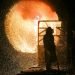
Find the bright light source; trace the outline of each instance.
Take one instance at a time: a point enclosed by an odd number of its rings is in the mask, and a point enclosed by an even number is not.
[[[38,31],[37,33],[38,29],[38,20],[49,20],[47,19],[52,20],[58,20],[58,17],[55,11],[52,10],[51,7],[50,7],[46,4],[42,2],[38,1],[37,2],[35,1],[30,1],[24,0],[26,1],[22,1],[16,4],[11,8],[10,9],[9,13],[7,13],[5,21],[5,28],[6,34],[8,38],[8,39],[11,44],[15,49],[16,50],[20,52],[35,53],[37,52],[37,44],[38,42],[37,43],[38,37],[37,38]]]

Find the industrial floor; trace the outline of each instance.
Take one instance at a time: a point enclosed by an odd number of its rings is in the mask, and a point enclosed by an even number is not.
[[[69,72],[71,71],[62,71],[52,70],[48,71],[44,70],[45,71],[22,71],[18,74],[16,75],[37,75],[35,74],[42,75],[74,75]]]

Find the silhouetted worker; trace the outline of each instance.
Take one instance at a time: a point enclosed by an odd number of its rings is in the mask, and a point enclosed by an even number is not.
[[[51,63],[55,62],[56,60],[56,50],[54,41],[53,30],[51,27],[48,27],[46,30],[46,34],[44,35],[43,40],[45,51],[45,60],[46,66],[46,70],[49,70],[47,71],[51,70]]]

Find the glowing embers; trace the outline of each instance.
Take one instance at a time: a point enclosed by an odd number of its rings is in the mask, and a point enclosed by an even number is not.
[[[6,34],[10,43],[15,49],[16,50],[22,52],[32,53],[36,53],[37,52],[37,48],[38,40],[37,42],[38,36],[37,38],[38,30],[38,20],[49,20],[47,19],[52,20],[58,20],[58,17],[55,11],[52,10],[48,5],[43,3],[44,2],[36,1],[38,2],[34,1],[22,1],[16,4],[11,8],[10,7],[10,11],[7,13],[5,21],[5,28]]]

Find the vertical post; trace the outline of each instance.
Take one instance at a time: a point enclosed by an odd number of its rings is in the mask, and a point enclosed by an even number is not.
[[[38,47],[37,45],[38,49],[37,47],[38,51],[38,66],[40,66],[39,63],[39,22],[41,21],[38,21]]]

